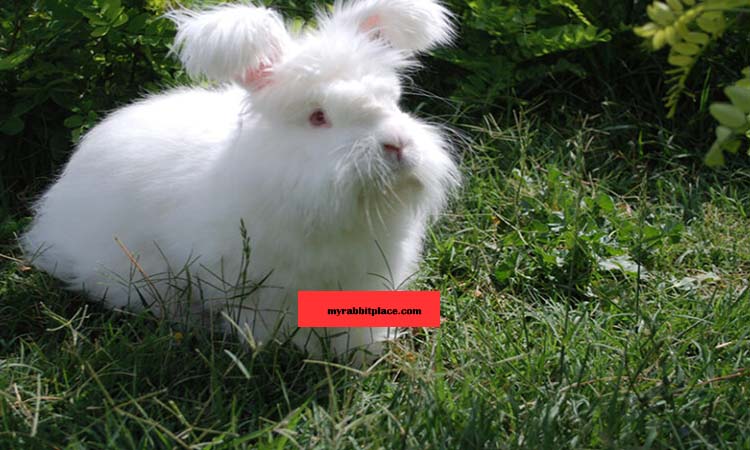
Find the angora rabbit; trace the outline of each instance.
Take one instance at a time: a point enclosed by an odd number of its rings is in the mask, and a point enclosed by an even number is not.
[[[251,329],[256,342],[266,342],[279,333],[316,356],[328,351],[340,355],[358,346],[376,350],[394,331],[385,327],[330,330],[324,344],[296,326],[297,290],[387,290],[383,275],[398,287],[416,271],[427,222],[441,210],[460,179],[447,142],[438,129],[398,109],[403,74],[416,66],[414,55],[452,40],[451,14],[435,0],[355,0],[319,14],[317,29],[290,33],[279,13],[247,4],[223,5],[200,11],[181,10],[169,14],[178,26],[174,49],[189,74],[225,84],[218,89],[184,87],[146,98],[116,111],[87,133],[57,181],[36,204],[36,218],[21,242],[25,252],[35,265],[65,281],[70,289],[82,290],[116,308],[150,307],[159,314],[177,314],[167,300],[175,289],[215,313],[223,311],[244,329]],[[237,280],[264,281],[259,289],[237,288]],[[240,230],[243,223],[250,248],[248,261]]]

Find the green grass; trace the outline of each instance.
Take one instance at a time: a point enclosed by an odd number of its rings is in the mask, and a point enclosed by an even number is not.
[[[439,330],[417,330],[392,345],[383,360],[366,372],[310,360],[289,346],[270,347],[254,352],[233,340],[202,329],[187,329],[149,316],[112,313],[58,288],[54,280],[12,259],[20,256],[11,238],[24,224],[7,222],[3,229],[0,295],[0,448],[592,448],[750,448],[750,420],[750,170],[746,167],[729,168],[717,173],[706,170],[692,153],[660,141],[639,143],[633,126],[616,131],[604,122],[564,119],[554,128],[522,115],[502,127],[490,121],[467,132],[475,138],[464,153],[465,187],[449,214],[432,231],[419,286],[441,289],[444,322]]]

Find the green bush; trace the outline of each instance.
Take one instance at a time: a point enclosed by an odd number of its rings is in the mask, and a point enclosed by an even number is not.
[[[82,133],[108,111],[144,94],[158,91],[185,80],[175,59],[167,56],[173,33],[173,25],[160,17],[165,7],[165,0],[42,0],[30,3],[17,0],[0,5],[0,89],[4,98],[0,105],[0,143],[3,149],[0,171],[0,188],[3,207],[14,209],[26,203],[40,188],[38,181],[50,177],[67,158],[72,147]],[[585,69],[565,57],[572,52],[610,39],[609,30],[594,25],[583,11],[571,0],[537,0],[532,3],[453,0],[449,6],[462,21],[461,40],[457,46],[438,53],[434,62],[447,64],[454,76],[428,75],[426,85],[482,112],[490,110],[499,97],[519,83],[541,80],[552,73],[565,72],[584,74]],[[316,1],[263,1],[283,10],[287,17],[312,18]]]
[[[438,58],[453,65],[455,70],[463,75],[454,79],[453,97],[480,109],[493,104],[511,88],[527,82],[539,82],[553,74],[568,73],[584,77],[587,72],[585,68],[568,57],[572,52],[611,40],[611,30],[595,25],[574,0],[535,0],[530,2],[481,0],[477,1],[453,0],[450,7],[461,18],[461,40],[458,46],[436,52]]]
[[[82,133],[109,111],[131,100],[187,81],[176,60],[168,55],[174,26],[161,16],[167,6],[166,0],[12,0],[0,4],[0,200],[0,211],[21,211],[59,169]],[[427,68],[415,76],[418,88],[452,100],[449,110],[431,95],[408,97],[409,107],[420,108],[420,103],[429,102],[424,109],[432,113],[460,113],[467,122],[475,122],[486,114],[500,115],[525,103],[541,99],[549,104],[542,113],[553,114],[569,102],[583,114],[599,114],[602,102],[621,108],[613,114],[646,123],[659,122],[664,115],[652,92],[643,89],[644,85],[658,86],[668,63],[644,55],[631,32],[634,24],[644,22],[646,5],[636,1],[610,3],[597,0],[446,0],[446,4],[457,16],[460,37],[454,46],[437,51],[425,60]],[[737,80],[736,62],[750,59],[747,33],[726,33],[723,39],[738,44],[719,47],[700,62],[682,82],[688,95],[705,86],[721,86]],[[702,92],[692,100],[701,101],[696,115],[695,106],[685,102],[684,111],[676,110],[675,132],[683,139],[693,139],[695,148],[709,145],[711,137],[705,131],[709,118],[707,99],[712,93]],[[325,2],[310,0],[262,0],[299,21],[312,19],[315,8]],[[181,3],[189,5],[203,2],[192,0]]]
[[[0,157],[0,191],[12,190],[26,197],[33,194],[25,191],[38,177],[49,177],[69,154],[72,141],[76,141],[82,132],[108,111],[135,97],[176,82],[180,74],[174,61],[166,57],[173,30],[169,21],[159,19],[161,5],[151,0],[100,0],[96,2],[75,0],[42,0],[35,2],[4,2],[0,9],[0,90],[4,100],[0,103],[0,146],[4,149]],[[5,208],[16,206],[9,195],[1,195]]]

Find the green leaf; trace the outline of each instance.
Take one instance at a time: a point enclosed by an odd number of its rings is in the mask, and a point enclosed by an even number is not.
[[[79,115],[74,115],[70,116],[64,120],[63,125],[68,128],[75,128],[80,127],[83,123],[83,117]]]
[[[127,30],[129,33],[136,34],[142,34],[148,20],[150,16],[149,14],[139,14],[129,20]]]
[[[661,237],[661,231],[657,228],[650,225],[645,225],[640,230],[642,234],[642,239],[647,242],[652,241]]]
[[[686,67],[692,65],[694,61],[694,58],[690,56],[686,56],[674,53],[670,53],[668,57],[668,61],[671,65],[679,67]]]
[[[722,143],[728,139],[734,134],[732,130],[730,128],[720,125],[721,126],[717,126],[716,131],[717,142]]]
[[[0,71],[5,70],[9,70],[13,69],[28,59],[33,53],[35,47],[29,46],[22,48],[11,54],[1,59],[0,60]]]
[[[664,33],[665,39],[667,43],[672,46],[676,44],[680,41],[679,37],[677,33],[676,27],[672,26],[669,26],[664,29]]]
[[[652,4],[647,6],[647,14],[650,19],[654,22],[659,25],[665,26],[670,24],[674,22],[675,16],[673,12],[668,5],[662,2],[657,1]]]
[[[100,0],[101,6],[101,12],[104,17],[110,22],[116,18],[123,10],[121,6],[121,0]]]
[[[711,11],[704,13],[697,18],[696,22],[701,29],[709,33],[716,34],[714,35],[720,34],[726,29],[726,21],[722,12],[718,11]]]
[[[683,42],[679,42],[673,45],[673,49],[677,52],[683,55],[692,56],[698,54],[701,50],[699,46],[695,44]]]
[[[109,26],[102,26],[96,28],[91,32],[91,36],[94,37],[100,37],[105,35],[109,32],[110,28]]]
[[[32,109],[41,102],[36,102],[36,98],[32,97],[26,97],[14,104],[11,115],[16,117],[20,117],[24,114]]]
[[[724,165],[725,161],[722,149],[718,143],[714,143],[708,153],[705,155],[704,160],[705,164],[710,167],[716,168]]]
[[[631,275],[636,275],[640,272],[641,276],[645,275],[646,270],[641,265],[641,267],[628,255],[619,255],[608,258],[599,259],[597,263],[598,269],[604,271],[617,271]]]
[[[78,95],[74,91],[66,89],[60,90],[54,90],[50,92],[50,97],[56,104],[65,108],[72,111],[78,104]]]
[[[596,203],[604,212],[608,213],[612,213],[615,208],[614,202],[610,196],[602,192],[597,195],[596,199]]]
[[[651,22],[649,22],[642,26],[636,27],[632,30],[637,36],[645,38],[650,38],[660,30],[659,26]]]
[[[667,36],[666,31],[663,29],[655,33],[652,39],[652,46],[655,51],[659,50],[664,47],[667,42]]]
[[[120,7],[119,8],[110,10],[105,14],[105,18],[106,18],[108,22],[112,23],[117,19],[123,14],[124,14],[124,8]]]
[[[673,11],[678,14],[678,15],[683,13],[684,9],[684,8],[680,0],[666,0],[666,2],[672,11]]]
[[[704,46],[709,43],[710,39],[709,35],[705,33],[701,32],[687,32],[685,33],[680,33],[680,35],[685,41],[702,46]]]
[[[721,144],[721,149],[729,152],[733,154],[737,154],[742,142],[740,139],[732,139]]]
[[[727,96],[732,102],[733,105],[738,108],[745,113],[750,113],[750,88],[746,87],[736,86],[728,86],[724,91]]]
[[[123,25],[128,22],[128,16],[124,12],[118,16],[112,23],[112,27],[115,28],[119,27]]]
[[[506,263],[497,266],[494,273],[495,278],[497,282],[502,283],[508,280],[512,276],[514,272],[514,268],[510,265]]]
[[[7,135],[15,135],[21,132],[24,128],[24,122],[19,117],[11,116],[4,121],[0,126],[0,133]]]
[[[740,109],[729,103],[713,103],[709,108],[711,115],[718,120],[721,124],[733,129],[737,129],[746,125],[747,121],[745,114]]]
[[[71,133],[71,142],[75,143],[79,143],[82,133],[82,132],[81,128],[74,128]]]
[[[108,23],[106,19],[102,16],[100,10],[94,9],[89,5],[81,4],[75,7],[82,15],[88,19],[89,23],[93,26],[102,26]]]

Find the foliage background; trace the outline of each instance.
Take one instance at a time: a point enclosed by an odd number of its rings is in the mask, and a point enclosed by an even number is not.
[[[553,0],[526,1],[452,0],[448,4],[460,20],[460,41],[452,48],[440,50],[426,60],[427,70],[418,74],[414,85],[452,101],[446,102],[425,96],[409,98],[410,106],[465,122],[478,121],[486,114],[512,119],[510,112],[521,106],[547,114],[605,114],[656,131],[665,127],[698,155],[709,142],[707,100],[721,96],[717,89],[737,77],[743,63],[750,58],[746,17],[711,53],[691,79],[693,98],[684,103],[675,121],[666,123],[660,101],[666,64],[657,57],[645,53],[630,29],[643,20],[646,3],[635,0],[621,2]],[[0,140],[3,149],[0,170],[0,204],[5,215],[28,204],[40,190],[39,182],[58,172],[81,133],[109,111],[143,95],[187,82],[174,58],[167,55],[174,27],[159,15],[169,7],[164,0],[11,0],[0,7]],[[298,20],[309,20],[317,4],[310,0],[265,1]]]

